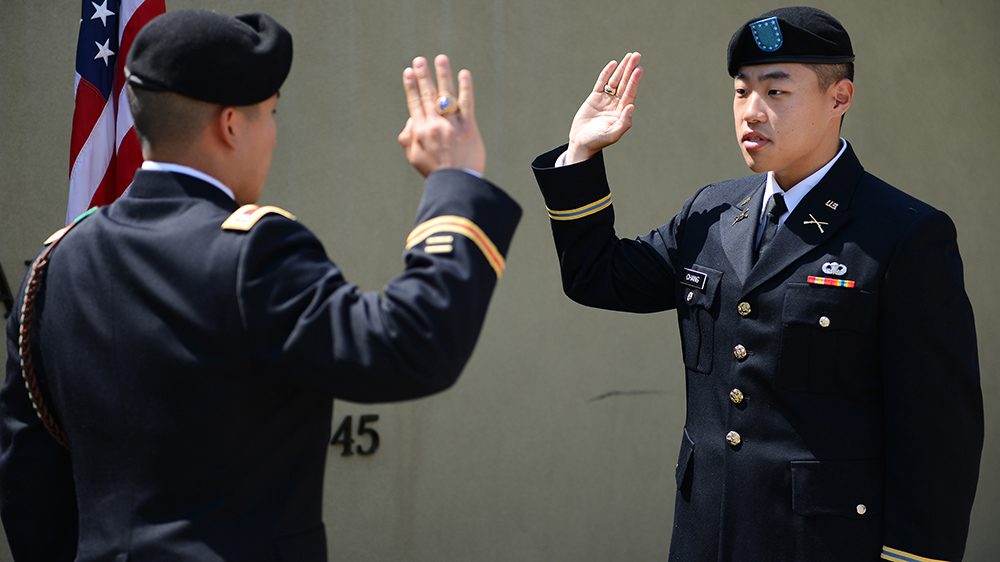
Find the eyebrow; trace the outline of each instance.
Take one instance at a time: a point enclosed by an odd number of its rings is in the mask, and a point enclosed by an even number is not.
[[[757,76],[757,81],[763,82],[763,81],[787,79],[791,79],[791,77],[786,71],[773,71]],[[738,80],[746,80],[748,76],[741,72],[734,77]]]

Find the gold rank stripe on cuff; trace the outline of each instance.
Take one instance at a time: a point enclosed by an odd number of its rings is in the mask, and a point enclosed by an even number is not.
[[[453,245],[449,244],[431,245],[429,244],[425,246],[424,250],[428,253],[434,254],[439,253],[451,253],[453,250]]]
[[[427,238],[425,242],[429,245],[440,244],[450,244],[454,242],[454,237],[450,235],[445,235],[441,236],[432,236]]]
[[[598,200],[591,203],[574,209],[564,210],[555,210],[547,208],[548,214],[552,220],[565,221],[574,220],[586,217],[601,211],[611,206],[612,201],[610,192],[608,195]]]
[[[489,264],[494,270],[498,279],[502,277],[505,266],[505,259],[495,245],[480,227],[470,220],[463,217],[451,215],[446,215],[433,218],[416,226],[407,237],[406,248],[411,249],[430,237],[440,234],[456,234],[461,235],[473,241],[483,254]]]
[[[947,562],[949,561],[924,557],[913,554],[886,546],[883,546],[881,557],[883,559],[895,562]]]

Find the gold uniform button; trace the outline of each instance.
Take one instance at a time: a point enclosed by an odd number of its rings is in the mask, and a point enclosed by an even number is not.
[[[821,316],[819,319],[819,326],[823,328],[825,328],[829,327],[831,323],[830,319],[826,316]]]
[[[749,303],[744,301],[739,303],[737,307],[737,310],[740,316],[746,317],[751,313],[752,309]]]
[[[863,504],[858,504],[856,508],[858,515],[864,515],[867,511],[867,507]]]
[[[730,393],[729,396],[732,402],[737,405],[742,403],[744,399],[744,395],[740,389],[736,388],[733,388]]]
[[[733,352],[734,357],[739,361],[742,361],[746,359],[748,355],[746,348],[741,344],[739,344],[734,347]]]
[[[729,444],[734,447],[738,446],[741,442],[741,437],[739,433],[735,431],[731,431],[726,434],[726,439]]]

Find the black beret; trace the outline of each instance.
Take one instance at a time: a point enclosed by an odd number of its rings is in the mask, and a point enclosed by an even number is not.
[[[727,63],[729,75],[734,77],[741,66],[776,62],[825,63],[831,64],[853,62],[855,58],[850,38],[846,30],[833,16],[819,9],[808,7],[786,7],[767,12],[749,21],[738,29],[729,41]]]
[[[292,34],[266,14],[247,14],[233,17],[205,10],[175,10],[154,18],[136,35],[126,61],[125,72],[129,84],[143,89],[174,92],[195,99],[225,105],[251,105],[265,100],[277,92],[289,73],[292,57]]]

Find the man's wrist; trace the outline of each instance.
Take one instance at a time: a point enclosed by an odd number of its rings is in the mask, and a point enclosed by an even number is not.
[[[589,159],[595,155],[598,151],[591,151],[572,142],[570,142],[567,148],[565,159],[563,160],[564,165],[569,165],[581,162]]]

